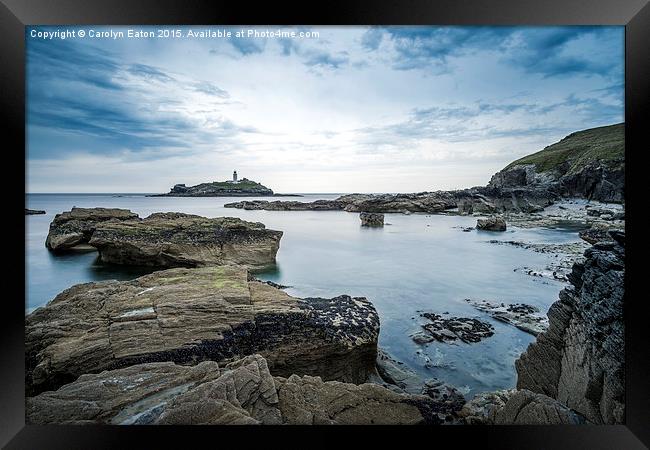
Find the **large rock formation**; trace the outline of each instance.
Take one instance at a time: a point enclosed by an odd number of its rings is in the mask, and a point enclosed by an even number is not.
[[[456,198],[453,192],[438,191],[407,194],[350,194],[342,196],[334,200],[317,200],[313,202],[281,201],[245,201],[226,204],[225,208],[236,208],[252,210],[262,210],[285,211],[296,210],[300,211],[309,210],[323,211],[328,210],[344,210],[350,212],[391,213],[415,212],[432,213],[445,211],[456,207]]]
[[[73,207],[71,211],[67,211],[56,215],[50,226],[48,235],[46,239],[46,247],[51,250],[57,252],[68,250],[80,245],[88,243],[97,226],[103,223],[111,223],[138,219],[138,215],[126,209],[104,208],[81,208]]]
[[[276,424],[403,424],[442,423],[437,413],[444,405],[429,397],[422,395],[399,394],[374,384],[357,385],[338,382],[325,382],[318,377],[292,375],[288,378],[272,377],[264,357],[258,355],[251,355],[221,367],[213,361],[202,362],[194,366],[181,366],[169,362],[141,364],[120,369],[82,376],[74,382],[55,391],[45,392],[26,400],[26,421],[31,424],[180,424],[185,425]]]
[[[547,190],[565,197],[581,197],[606,202],[624,202],[624,158],[625,136],[624,123],[615,125],[595,128],[572,133],[556,143],[547,147],[541,151],[515,161],[492,177],[489,186],[501,189],[528,187],[532,189]]]
[[[105,223],[95,228],[89,243],[99,251],[102,261],[110,263],[145,266],[170,267],[191,267],[228,264],[241,264],[253,268],[273,266],[283,232],[266,229],[264,224],[249,222],[229,217],[211,218],[179,213],[155,213],[142,220],[135,220]]]
[[[244,178],[236,182],[231,181],[202,183],[194,186],[187,186],[184,184],[177,184],[173,186],[168,194],[156,194],[151,196],[195,197],[219,197],[242,196],[273,196],[274,192],[270,189],[257,182]]]
[[[517,388],[543,394],[578,412],[592,423],[603,424],[623,423],[625,401],[624,370],[624,334],[623,315],[625,236],[624,232],[611,232],[612,241],[599,243],[585,251],[585,260],[575,264],[569,278],[571,286],[561,291],[559,300],[552,305],[548,313],[550,325],[548,331],[539,335],[536,342],[532,343],[516,362],[518,377]]]
[[[258,352],[266,358],[274,375],[287,376],[294,374],[317,375],[327,379],[362,383],[374,369],[379,323],[377,312],[367,299],[342,296],[331,299],[314,298],[298,299],[262,282],[248,280],[247,270],[238,266],[216,266],[193,269],[180,268],[161,271],[129,281],[109,281],[80,284],[63,291],[49,303],[26,316],[26,386],[28,394],[54,389],[82,375],[144,363],[168,361],[184,364],[207,360],[227,361]]]

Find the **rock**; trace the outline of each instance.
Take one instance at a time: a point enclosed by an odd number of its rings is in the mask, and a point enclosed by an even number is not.
[[[526,390],[519,390],[509,397],[504,406],[495,408],[491,411],[489,423],[496,425],[576,425],[585,423],[585,418],[563,405],[559,402],[542,394],[536,393]]]
[[[449,423],[458,422],[459,414],[466,402],[464,396],[454,387],[440,380],[434,378],[426,381],[422,389],[423,394],[435,400],[440,407],[442,417]]]
[[[46,214],[46,211],[42,210],[34,210],[26,208],[25,209],[25,215],[35,215]]]
[[[420,316],[428,319],[429,323],[421,325],[422,329],[434,339],[439,342],[453,342],[457,340],[467,343],[475,343],[493,335],[494,333],[492,325],[474,318],[457,317],[443,318],[440,314],[428,313],[421,313]]]
[[[335,200],[317,200],[313,202],[281,201],[253,200],[255,201],[244,201],[224,204],[224,208],[234,208],[248,210],[290,211],[306,211],[310,210],[317,211],[322,211],[343,210],[346,204]]]
[[[589,229],[583,230],[579,232],[579,237],[585,241],[591,244],[595,244],[601,242],[611,241],[612,239],[609,233],[610,230],[616,230],[617,228],[607,225],[600,223],[594,223]]]
[[[73,207],[71,211],[64,212],[56,215],[49,228],[49,232],[46,241],[46,247],[52,251],[59,252],[68,250],[80,244],[87,244],[98,225],[105,223],[113,223],[130,220],[138,220],[138,215],[126,209],[104,208],[81,208]]]
[[[248,281],[248,270],[239,266],[214,266],[194,269],[181,268],[158,271],[131,281],[103,281],[76,285],[62,292],[52,301],[28,315],[25,320],[26,390],[31,394],[56,388],[82,375],[145,363],[168,361],[185,364],[209,360],[225,362],[258,352],[265,357],[274,375],[287,376],[294,374],[318,375],[327,380],[338,380],[359,383],[365,381],[375,366],[379,319],[375,308],[364,298],[341,296],[331,299],[314,298],[298,299],[259,281]]]
[[[625,369],[625,346],[623,318],[624,270],[625,253],[623,232],[613,232],[616,240],[599,243],[585,251],[585,260],[575,264],[569,278],[571,286],[561,291],[559,300],[552,305],[548,313],[549,329],[539,335],[515,363],[518,376],[517,387],[548,396],[582,415],[590,422],[598,424],[613,424],[624,423],[625,397],[624,373]]]
[[[440,212],[451,209],[456,208],[456,198],[453,192],[438,191],[434,192],[428,192],[401,194],[352,194],[344,195],[334,200],[317,200],[313,202],[279,201],[245,201],[226,204],[225,207],[255,210],[259,209],[276,211],[307,210],[325,211],[334,210],[343,210],[351,212],[385,213]]]
[[[497,303],[493,303],[483,300],[479,300],[465,299],[465,301],[481,311],[485,312],[493,318],[502,322],[510,324],[526,332],[536,336],[548,329],[548,319],[546,316],[539,314],[539,309],[533,306],[520,303],[511,304]]]
[[[516,391],[515,389],[478,393],[474,398],[465,404],[459,413],[459,415],[467,425],[483,425],[492,424],[494,420],[494,415],[497,409],[503,408],[508,400]]]
[[[262,355],[251,355],[221,367],[216,362],[206,361],[193,366],[178,365],[168,362],[140,364],[97,374],[85,375],[55,391],[46,392],[26,399],[26,421],[30,424],[135,424],[144,425],[165,424],[172,425],[291,424],[438,424],[445,423],[440,418],[449,407],[449,402],[438,402],[424,395],[399,394],[374,384],[357,385],[333,381],[325,382],[319,377],[292,375],[288,378],[272,376]]]
[[[500,217],[493,216],[488,218],[482,219],[478,219],[476,227],[478,230],[491,231],[506,231],[506,223],[504,219]]]
[[[384,223],[384,214],[380,213],[373,213],[361,212],[360,215],[361,225],[368,227],[383,227]]]
[[[385,383],[398,387],[400,391],[413,394],[423,394],[424,380],[414,372],[402,366],[384,350],[379,348],[377,354],[376,366],[378,374]]]
[[[237,264],[245,265],[250,268],[262,268],[274,265],[283,232],[266,229],[264,224],[244,221],[240,219],[228,217],[210,218],[180,213],[155,213],[144,219],[105,223],[95,228],[89,243],[99,251],[101,260],[108,263],[142,266],[169,267],[194,267],[210,265]]]

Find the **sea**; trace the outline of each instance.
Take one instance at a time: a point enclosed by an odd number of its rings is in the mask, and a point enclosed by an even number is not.
[[[332,297],[344,294],[369,298],[375,306],[380,318],[379,346],[400,362],[424,378],[436,378],[455,385],[468,399],[480,392],[514,388],[516,383],[515,361],[535,338],[513,326],[495,320],[468,304],[465,299],[479,299],[502,303],[525,303],[538,307],[544,314],[565,286],[562,282],[531,276],[515,270],[522,267],[543,268],[555,256],[508,245],[496,245],[489,240],[523,241],[534,243],[564,243],[580,241],[576,229],[527,229],[510,226],[506,232],[466,231],[461,229],[475,226],[477,218],[469,216],[418,214],[385,214],[384,228],[361,227],[358,213],[339,211],[249,211],[223,207],[227,203],[260,198],[230,197],[150,197],[143,194],[26,194],[26,208],[46,210],[44,215],[26,215],[26,285],[25,314],[45,305],[59,293],[75,284],[109,279],[128,280],[149,273],[153,269],[108,265],[99,261],[96,252],[54,255],[44,247],[49,225],[56,214],[77,207],[126,208],[144,217],[155,212],[181,212],[211,217],[229,216],[262,223],[268,228],[283,231],[276,267],[255,275],[261,279],[289,286],[285,291],[296,297]],[[494,326],[494,335],[477,343],[433,343],[418,346],[410,337],[421,329],[423,312],[478,318]],[[302,198],[286,198],[308,202],[320,199],[333,199],[343,194],[303,194]]]

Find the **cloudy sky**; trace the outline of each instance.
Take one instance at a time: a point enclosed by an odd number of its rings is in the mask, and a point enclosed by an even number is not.
[[[233,170],[280,192],[408,192],[469,187],[486,183],[492,174],[515,159],[543,148],[573,131],[624,121],[624,32],[622,27],[318,27],[292,29],[318,33],[315,37],[278,38],[95,38],[43,39],[33,36],[27,27],[27,192],[166,192],[175,183],[193,184],[229,178]],[[128,31],[128,27],[87,27],[81,29]],[[183,35],[206,28],[180,27]],[[37,31],[54,31],[66,28],[40,27]],[[276,31],[272,26],[257,29]]]

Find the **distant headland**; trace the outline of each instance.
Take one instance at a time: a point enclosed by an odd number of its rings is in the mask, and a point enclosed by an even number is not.
[[[163,194],[153,194],[148,196],[155,197],[165,196],[178,197],[230,197],[243,196],[247,197],[252,196],[292,196],[299,197],[302,195],[294,194],[277,194],[265,186],[255,181],[246,178],[238,179],[237,171],[235,169],[231,180],[203,183],[193,186],[187,186],[184,184],[175,184],[171,189],[169,193]]]

